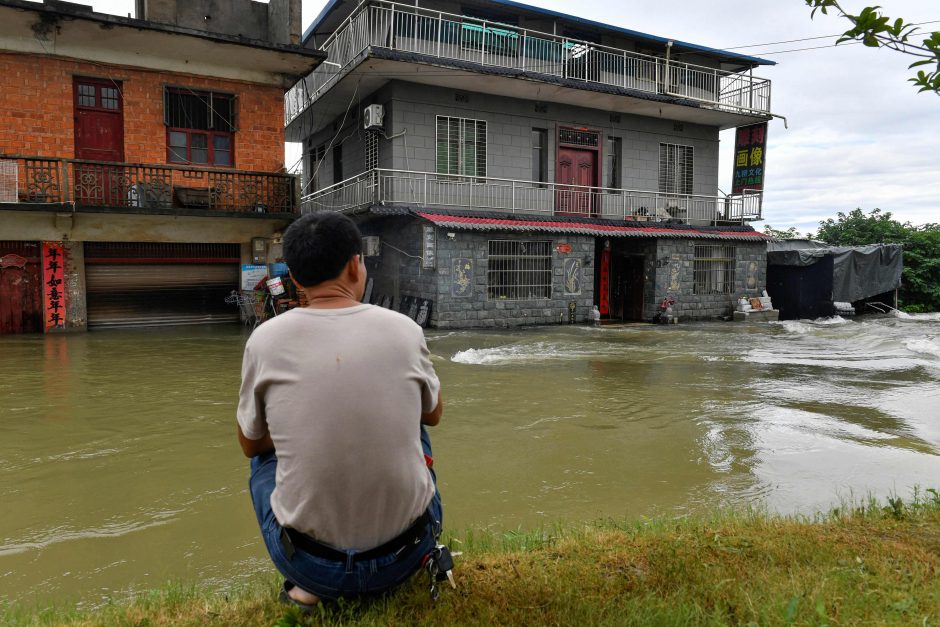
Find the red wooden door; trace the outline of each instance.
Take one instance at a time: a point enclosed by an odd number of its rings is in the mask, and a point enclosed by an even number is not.
[[[42,324],[43,320],[40,251],[39,244],[30,242],[0,242],[0,335],[19,333],[43,332]]]
[[[124,162],[123,131],[123,108],[120,83],[92,79],[74,78],[75,136],[75,156],[77,160],[101,162]],[[126,205],[126,192],[122,167],[79,162],[75,164],[75,200],[82,205]]]
[[[592,189],[597,185],[598,163],[598,156],[596,151],[564,147],[560,147],[559,151],[556,181],[560,186],[557,193],[557,213],[581,215],[590,215],[594,213],[596,191]]]

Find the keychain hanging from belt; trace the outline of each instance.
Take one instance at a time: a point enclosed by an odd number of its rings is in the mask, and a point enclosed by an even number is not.
[[[456,584],[452,571],[454,566],[453,555],[448,547],[442,544],[437,544],[433,550],[425,557],[424,566],[429,575],[430,587],[430,594],[433,601],[437,601],[440,595],[440,591],[438,584],[444,581],[448,581],[453,589],[456,589]]]

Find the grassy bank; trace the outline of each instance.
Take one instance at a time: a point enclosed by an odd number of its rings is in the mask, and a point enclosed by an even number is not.
[[[709,517],[624,523],[610,521],[531,532],[500,534],[473,532],[452,537],[451,546],[464,552],[457,560],[458,590],[445,589],[438,604],[430,603],[425,577],[416,577],[406,588],[385,599],[327,605],[308,619],[277,604],[278,581],[274,576],[242,590],[224,595],[171,586],[124,605],[109,606],[89,613],[57,608],[36,612],[9,608],[0,614],[5,624],[146,625],[247,625],[344,624],[391,625],[490,624],[758,624],[763,625],[940,624],[940,494],[931,490],[907,504],[898,500],[843,508],[812,520],[779,517],[753,512],[722,512]]]

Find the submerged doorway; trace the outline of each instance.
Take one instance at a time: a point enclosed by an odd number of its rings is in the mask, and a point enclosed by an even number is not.
[[[602,320],[632,322],[644,320],[644,299],[646,283],[645,270],[646,257],[642,249],[638,250],[634,245],[608,240],[598,240],[597,247],[598,252],[596,262],[598,269],[595,291],[597,295],[597,303]]]
[[[643,316],[644,260],[642,256],[634,255],[612,257],[610,313],[610,318],[626,321],[640,321]]]

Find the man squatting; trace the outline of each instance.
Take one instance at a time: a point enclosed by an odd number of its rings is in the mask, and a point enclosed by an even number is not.
[[[237,418],[239,443],[250,461],[250,493],[267,551],[285,580],[280,599],[307,609],[320,600],[379,593],[398,587],[421,567],[423,559],[433,550],[441,530],[442,506],[431,461],[431,444],[425,427],[439,424],[443,409],[439,384],[420,326],[402,314],[361,302],[367,282],[359,229],[347,216],[331,213],[301,217],[288,228],[283,239],[284,254],[294,283],[307,294],[308,307],[293,309],[266,322],[253,332],[245,348]]]

